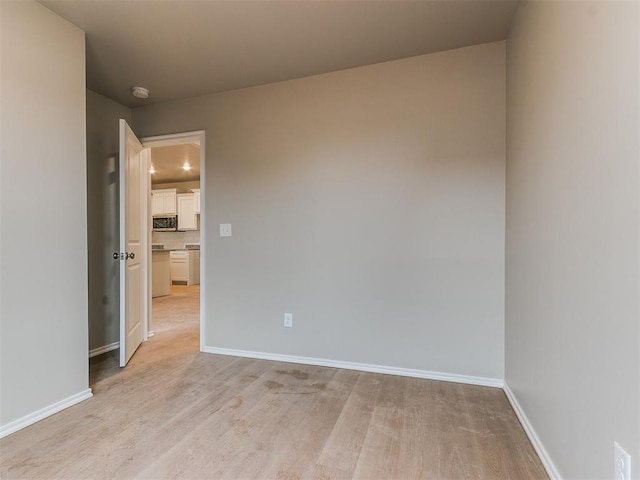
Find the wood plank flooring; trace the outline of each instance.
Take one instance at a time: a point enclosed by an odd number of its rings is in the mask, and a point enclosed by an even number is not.
[[[198,286],[172,286],[172,296],[154,298],[155,336],[141,346],[126,369],[117,368],[117,350],[91,360],[90,381],[94,397],[14,434],[0,441],[0,479],[319,479],[542,479],[548,477],[501,389],[351,371],[198,353]]]

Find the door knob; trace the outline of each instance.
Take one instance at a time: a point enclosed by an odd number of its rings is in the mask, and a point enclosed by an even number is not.
[[[122,253],[114,252],[113,255],[113,259],[116,260],[121,260],[134,259],[135,255],[132,251],[131,253],[127,252]]]

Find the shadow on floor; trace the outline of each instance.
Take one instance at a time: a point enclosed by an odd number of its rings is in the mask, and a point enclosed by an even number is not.
[[[95,385],[101,381],[113,376],[121,372],[119,365],[119,349],[117,349],[94,357],[89,360],[89,386],[93,389],[95,389]]]

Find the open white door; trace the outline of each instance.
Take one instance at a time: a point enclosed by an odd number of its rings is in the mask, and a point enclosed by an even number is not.
[[[119,178],[120,252],[114,253],[114,257],[120,260],[120,367],[125,366],[143,340],[145,291],[145,276],[143,259],[145,234],[145,215],[143,209],[147,207],[144,198],[145,193],[143,185],[147,169],[142,154],[142,145],[124,119],[119,120],[120,141],[119,164]]]

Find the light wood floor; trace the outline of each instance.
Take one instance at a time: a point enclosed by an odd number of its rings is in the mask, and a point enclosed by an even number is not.
[[[172,287],[172,296],[154,299],[155,337],[141,346],[126,369],[117,368],[117,350],[91,360],[90,379],[94,397],[1,440],[0,479],[36,479],[251,479],[256,478],[282,480],[305,479],[530,479],[547,478],[541,464],[501,390],[443,382],[198,353],[198,287]]]

